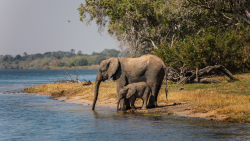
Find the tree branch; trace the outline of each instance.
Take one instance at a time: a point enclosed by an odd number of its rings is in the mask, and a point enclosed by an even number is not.
[[[237,16],[246,22],[250,25],[250,19],[247,18],[242,15],[241,15],[238,13],[236,13]]]
[[[158,48],[155,44],[151,39],[144,39],[140,42],[142,43],[146,41],[148,42],[152,42],[151,43],[154,47],[154,48],[158,49]]]

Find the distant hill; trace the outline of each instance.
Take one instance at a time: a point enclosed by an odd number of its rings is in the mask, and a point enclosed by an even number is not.
[[[72,50],[65,52],[66,51],[46,52],[43,54],[38,53],[36,54],[31,54],[29,55],[25,52],[23,56],[19,55],[17,55],[14,57],[10,55],[0,55],[0,69],[60,69],[65,68],[63,69],[74,68],[97,68],[100,63],[104,60],[113,57],[118,57],[124,56],[122,57],[127,57],[128,55],[127,51],[121,51],[113,49],[105,49],[99,53],[95,52],[94,52],[90,55],[86,54],[82,54],[80,50],[76,55],[74,49],[70,49]]]

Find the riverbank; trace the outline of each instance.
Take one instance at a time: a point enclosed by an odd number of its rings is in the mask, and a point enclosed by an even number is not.
[[[241,74],[235,75],[240,81],[230,83],[225,80],[228,78],[222,77],[215,78],[220,80],[225,81],[225,83],[199,84],[190,84],[178,85],[172,82],[168,82],[168,87],[169,91],[168,96],[168,100],[166,100],[165,95],[164,89],[165,85],[163,84],[158,96],[158,108],[156,108],[145,110],[135,110],[137,111],[130,110],[130,112],[142,112],[146,114],[167,115],[172,115],[191,117],[204,118],[212,120],[226,121],[231,122],[250,122],[250,73],[245,74]],[[29,88],[25,90],[26,92],[47,95],[54,99],[59,99],[66,100],[72,102],[80,102],[85,103],[92,104],[94,89],[94,84],[88,85],[83,85],[83,83],[56,83],[54,84],[46,84],[36,87]],[[98,105],[107,106],[111,107],[116,108],[117,99],[118,99],[116,92],[116,83],[112,81],[101,82],[97,104]],[[138,99],[135,104],[139,108],[142,104],[142,100]],[[185,88],[182,90],[177,90],[181,88]]]

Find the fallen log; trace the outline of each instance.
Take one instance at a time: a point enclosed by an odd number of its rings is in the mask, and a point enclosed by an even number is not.
[[[219,80],[210,78],[198,78],[200,77],[210,75],[212,71],[219,72],[224,74],[230,78],[229,82],[231,82],[239,80],[240,79],[235,78],[229,70],[228,70],[223,66],[222,65],[208,66],[202,69],[198,70],[198,68],[196,68],[196,71],[185,71],[188,70],[184,67],[185,65],[182,68],[181,66],[180,74],[174,69],[170,67],[168,67],[167,71],[168,77],[168,79],[176,82],[177,79],[178,84],[193,83],[219,83],[224,82]]]
[[[86,82],[83,84],[82,83],[83,86],[90,85],[92,84],[90,80],[88,81],[87,82],[84,78],[83,80]]]

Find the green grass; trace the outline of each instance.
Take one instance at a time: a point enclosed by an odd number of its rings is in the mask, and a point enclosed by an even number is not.
[[[173,115],[174,113],[173,112],[169,112],[168,115]]]
[[[165,116],[161,114],[145,114],[143,115],[148,115],[156,117]]]
[[[213,83],[207,84],[197,83],[187,84],[177,85],[177,83],[170,82],[168,83],[169,87],[167,88],[171,91],[174,91],[180,89],[178,88],[184,87],[184,90],[189,91],[191,91],[199,89],[199,90],[211,92],[211,91],[216,92],[223,94],[227,94],[246,95],[250,95],[250,74],[248,73],[246,74],[240,74],[235,77],[237,77],[241,80],[239,81],[232,82],[218,83]],[[225,77],[217,77],[215,78],[220,80],[224,78]],[[224,79],[223,81],[225,81]]]
[[[250,116],[242,115],[244,116],[229,116],[229,117],[225,119],[225,121],[235,123],[242,123],[240,122],[250,123]]]

